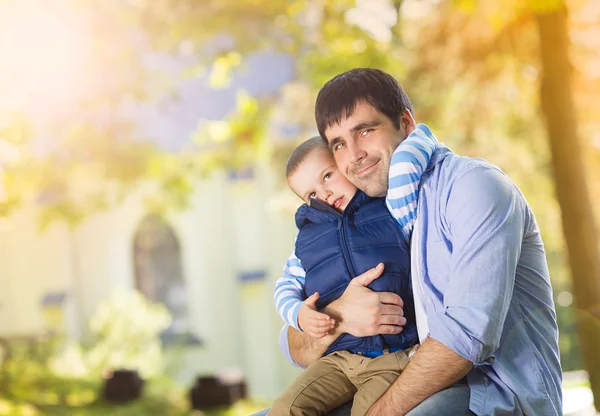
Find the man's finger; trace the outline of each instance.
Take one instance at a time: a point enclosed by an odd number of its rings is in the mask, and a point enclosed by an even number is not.
[[[393,325],[402,326],[406,324],[406,318],[403,317],[398,315],[384,315],[380,317],[379,321],[380,325]]]
[[[315,320],[310,323],[310,325],[313,327],[321,329],[322,328],[326,328],[330,327],[330,324],[328,320],[327,321],[321,320]]]
[[[381,334],[398,334],[403,331],[403,327],[402,326],[392,325],[381,325],[380,324],[378,333]]]
[[[402,300],[400,296],[394,293],[386,292],[380,292],[379,295],[380,302],[384,304],[396,305],[401,307],[404,306],[403,300]]]
[[[383,263],[379,263],[377,266],[369,270],[353,279],[351,281],[365,287],[367,286],[381,275],[384,269]]]
[[[399,306],[387,304],[385,304],[381,306],[381,315],[387,315],[402,316],[404,315],[403,310],[403,308]]]

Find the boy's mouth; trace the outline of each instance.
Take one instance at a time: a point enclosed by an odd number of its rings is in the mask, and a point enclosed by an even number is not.
[[[344,198],[344,196],[342,196],[334,200],[332,205],[335,209],[339,209],[341,205]]]

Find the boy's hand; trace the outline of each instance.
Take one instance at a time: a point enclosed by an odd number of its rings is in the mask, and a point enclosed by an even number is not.
[[[314,338],[322,338],[328,334],[329,330],[333,329],[335,325],[335,321],[326,314],[318,312],[316,309],[316,302],[319,297],[319,293],[315,293],[305,300],[299,312],[298,318],[300,329],[305,333]]]

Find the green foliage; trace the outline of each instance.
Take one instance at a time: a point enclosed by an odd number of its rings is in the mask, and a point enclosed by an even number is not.
[[[137,370],[144,379],[154,377],[162,373],[162,352],[159,334],[171,324],[171,317],[164,305],[150,303],[144,296],[137,292],[116,293],[108,300],[99,305],[97,310],[90,320],[90,329],[97,338],[93,346],[87,353],[87,363],[92,374],[105,374],[109,371],[121,368]]]
[[[18,404],[17,409],[27,403],[37,406],[50,405],[62,405],[79,406],[90,403],[96,399],[98,389],[100,385],[99,379],[87,377],[74,377],[59,375],[54,372],[48,364],[61,342],[58,338],[47,340],[14,341],[10,344],[9,355],[4,357],[1,378],[3,395]],[[4,403],[7,408],[11,407],[11,403]],[[2,403],[0,403],[0,414],[2,414]],[[25,414],[28,410],[24,410]]]
[[[60,338],[15,340],[7,344],[9,348],[3,354],[4,360],[0,374],[0,415],[103,415],[108,414],[131,415],[180,415],[189,414],[185,390],[162,376],[162,356],[159,333],[169,325],[170,317],[164,306],[152,304],[136,292],[128,294],[119,294],[99,306],[90,323],[91,329],[98,339],[89,350],[85,350],[73,341],[67,342]],[[116,368],[137,369],[146,381],[142,399],[123,405],[116,405],[104,402],[101,397],[105,374]]]
[[[269,116],[269,107],[263,105],[243,91],[239,91],[237,95],[237,104],[235,112],[222,121],[209,121],[200,126],[193,139],[202,151],[196,160],[196,168],[201,174],[205,175],[219,167],[242,168],[268,156],[265,139],[265,126]]]
[[[44,341],[19,342],[12,345],[10,358],[3,366],[0,375],[0,416],[80,415],[84,416],[107,415],[136,416],[140,415],[175,416],[196,414],[189,410],[189,402],[187,397],[188,387],[180,386],[166,377],[155,377],[145,383],[142,398],[125,404],[114,404],[104,401],[101,396],[104,380],[96,375],[64,374],[64,364],[72,366],[68,361],[74,358],[72,354],[66,354],[59,352],[64,341],[57,339]],[[217,409],[205,412],[209,416],[245,416],[267,407],[269,403],[256,403],[241,401],[229,408]]]
[[[22,185],[21,178],[24,172],[24,165],[28,158],[28,153],[31,136],[31,131],[27,118],[21,113],[13,111],[0,110],[0,219],[8,216],[18,206],[21,201],[21,196],[18,190]]]

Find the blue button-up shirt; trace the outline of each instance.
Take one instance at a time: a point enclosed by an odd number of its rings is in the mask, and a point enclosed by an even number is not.
[[[474,364],[474,368],[467,376],[470,389],[470,410],[479,415],[521,414],[546,416],[562,414],[561,377],[558,343],[558,329],[544,247],[536,221],[527,202],[516,186],[497,168],[482,160],[457,156],[444,146],[439,146],[422,178],[418,204],[419,225],[414,228],[411,255],[419,257],[414,278],[419,279],[429,335]],[[280,338],[280,345],[286,356],[292,362],[287,341],[287,328],[283,328]]]

